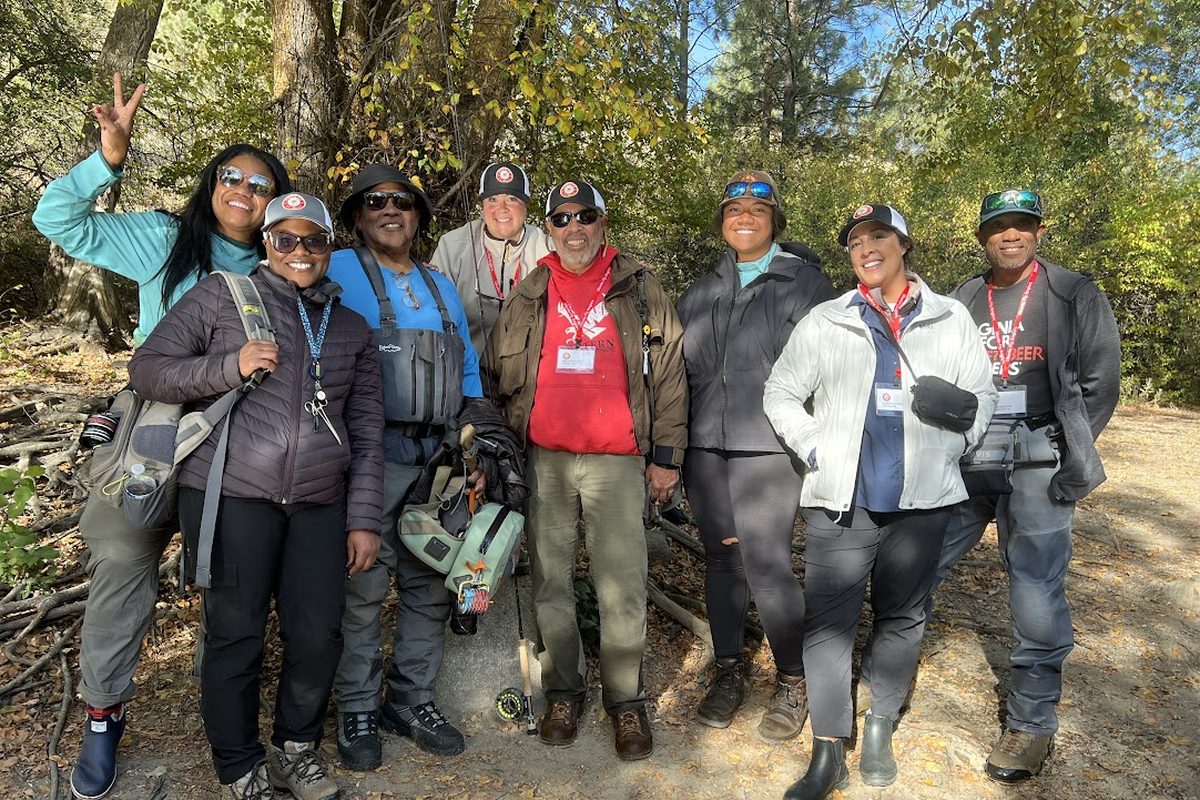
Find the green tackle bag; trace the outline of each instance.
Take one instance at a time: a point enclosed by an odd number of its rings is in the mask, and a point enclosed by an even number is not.
[[[487,503],[473,516],[460,548],[445,581],[445,585],[457,599],[459,611],[465,614],[480,614],[487,611],[492,597],[511,574],[516,560],[524,524],[523,515],[500,503]]]

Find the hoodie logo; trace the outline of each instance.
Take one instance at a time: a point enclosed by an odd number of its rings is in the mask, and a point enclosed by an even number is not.
[[[568,306],[560,301],[558,308],[559,314],[568,321],[566,328],[568,339],[583,339],[594,340],[607,329],[599,324],[607,314],[605,303],[602,301],[589,311],[586,318],[582,322],[582,330],[578,330],[571,318]]]

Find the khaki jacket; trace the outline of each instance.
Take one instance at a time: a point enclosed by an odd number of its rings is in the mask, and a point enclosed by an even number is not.
[[[667,295],[653,273],[634,260],[618,255],[614,262],[612,286],[604,301],[617,326],[626,362],[630,404],[639,451],[661,466],[682,466],[686,446],[688,397],[682,347],[682,326]],[[486,345],[484,359],[485,389],[524,441],[536,393],[536,383],[546,325],[549,268],[541,264],[508,295]],[[643,323],[638,307],[640,273],[651,331],[649,360],[654,389],[652,418],[649,393],[643,374]],[[566,414],[586,414],[587,408],[562,409]]]

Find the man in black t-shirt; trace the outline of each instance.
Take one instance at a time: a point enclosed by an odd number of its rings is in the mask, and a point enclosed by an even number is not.
[[[987,759],[986,774],[999,783],[1019,783],[1039,773],[1051,752],[1058,725],[1056,710],[1062,691],[1062,664],[1073,647],[1073,632],[1064,583],[1072,552],[1071,532],[1075,503],[1106,479],[1094,443],[1113,413],[1119,394],[1120,346],[1117,328],[1108,299],[1089,276],[1064,269],[1037,256],[1037,249],[1045,229],[1040,198],[1031,191],[1007,190],[983,198],[977,235],[990,270],[963,283],[953,294],[969,308],[991,360],[1000,400],[994,419],[1016,422],[1021,445],[1010,494],[973,497],[956,507],[947,530],[935,586],[980,539],[987,524],[996,519],[1001,556],[1010,580],[1010,604],[1016,645],[1012,652],[1006,730]]]

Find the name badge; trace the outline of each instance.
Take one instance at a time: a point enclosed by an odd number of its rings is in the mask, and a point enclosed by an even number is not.
[[[1027,413],[1026,394],[1026,387],[1021,385],[998,388],[999,398],[994,416],[1015,418],[1025,417]]]
[[[595,348],[578,348],[573,346],[559,345],[556,364],[556,372],[561,373],[590,374],[594,373],[595,357]]]
[[[875,385],[875,403],[877,416],[902,416],[904,409],[904,389],[889,383],[880,383]]]

